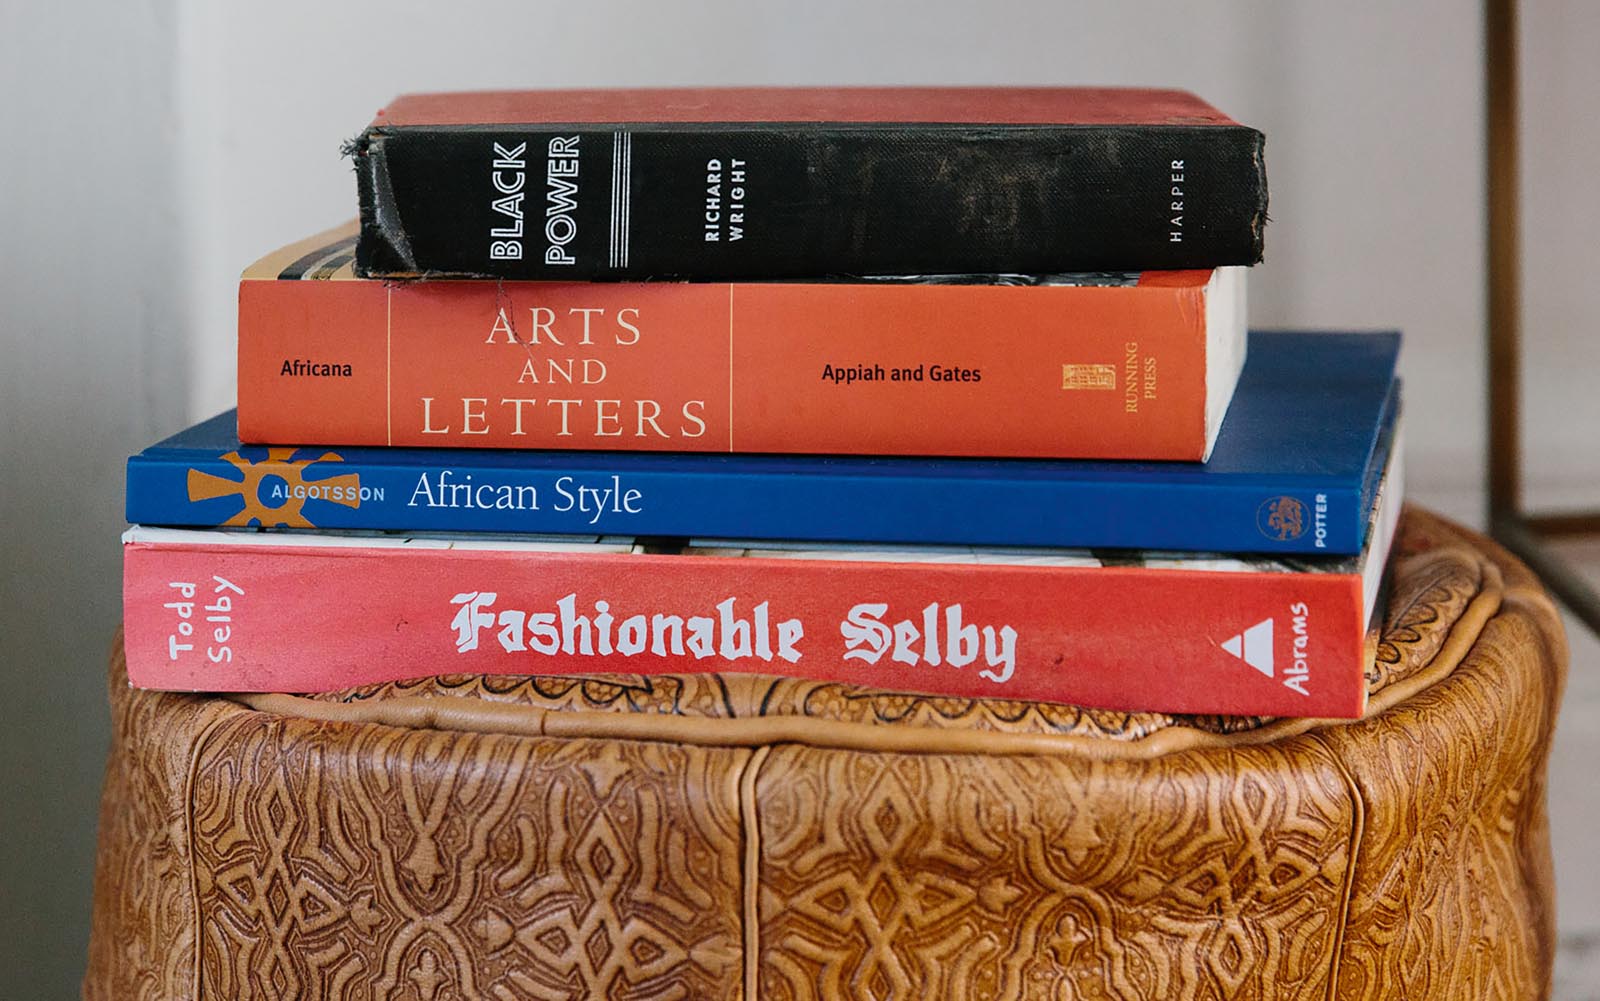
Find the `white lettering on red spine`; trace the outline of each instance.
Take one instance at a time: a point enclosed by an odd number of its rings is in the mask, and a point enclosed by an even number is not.
[[[874,665],[888,652],[892,660],[910,665],[940,666],[941,661],[959,669],[974,661],[981,649],[988,667],[979,676],[1001,685],[1011,679],[1016,666],[1017,631],[1009,625],[995,627],[964,623],[962,606],[958,603],[944,607],[942,643],[939,617],[940,605],[935,601],[922,610],[920,626],[916,620],[902,619],[890,625],[882,621],[890,609],[886,603],[862,603],[851,607],[839,629],[845,641],[844,659],[858,659]]]
[[[703,400],[687,400],[678,407],[675,425],[665,430],[661,425],[662,405],[654,400],[589,399],[550,397],[542,401],[533,397],[504,397],[489,403],[489,398],[463,397],[441,402],[434,397],[420,397],[421,435],[487,435],[495,432],[517,437],[529,434],[528,427],[543,415],[546,435],[559,438],[582,436],[600,437],[666,438],[673,434],[683,438],[699,438],[707,434]]]
[[[610,601],[598,599],[581,611],[577,593],[568,593],[544,611],[497,607],[497,592],[465,591],[452,596],[449,603],[457,608],[450,622],[458,654],[480,650],[482,632],[499,628],[494,637],[503,651],[584,657],[637,656],[716,658],[732,664],[744,660],[799,662],[805,627],[799,618],[775,619],[768,600],[744,606],[732,595],[706,609],[712,614],[686,616],[648,611],[613,611]],[[1003,685],[1013,677],[1017,664],[1017,631],[1009,625],[983,625],[966,621],[961,604],[928,603],[915,617],[888,622],[889,604],[868,602],[851,606],[838,630],[845,641],[844,658],[877,665],[887,653],[891,660],[911,666],[963,668],[984,658],[979,677]]]
[[[577,594],[570,593],[555,602],[555,611],[533,612],[517,609],[494,610],[497,592],[459,592],[449,602],[459,607],[450,623],[458,653],[467,653],[480,648],[480,632],[502,626],[495,637],[504,651],[588,657],[618,655],[631,658],[647,651],[656,656],[693,656],[696,660],[717,657],[731,663],[752,657],[769,663],[776,657],[791,664],[800,661],[799,641],[805,636],[800,619],[772,620],[768,601],[756,603],[747,615],[741,614],[735,597],[729,597],[712,607],[716,615],[684,616],[660,613],[637,613],[618,619],[605,599],[592,602],[594,615],[579,612]]]
[[[233,596],[243,597],[245,592],[242,588],[220,576],[213,575],[213,603],[205,606],[206,622],[212,625],[212,638],[214,643],[207,648],[207,659],[213,663],[232,662],[233,652],[229,644],[233,631],[232,627],[234,606]]]
[[[244,590],[224,577],[213,575],[211,601],[197,610],[204,613],[202,620],[211,631],[205,657],[212,663],[232,662],[233,654],[230,644],[233,634],[234,597],[244,597]],[[178,661],[181,655],[195,649],[196,619],[199,583],[193,582],[168,582],[169,589],[177,592],[172,601],[164,603],[163,607],[177,614],[178,620],[168,637],[169,660]]]
[[[518,385],[544,386],[549,396],[419,398],[421,435],[484,435],[619,438],[698,438],[707,434],[704,399],[663,403],[660,399],[583,398],[554,396],[564,387],[604,386],[613,366],[625,364],[620,355],[611,362],[587,354],[612,348],[629,348],[641,343],[646,322],[639,307],[572,306],[560,308],[536,304],[523,311],[502,306],[495,310],[484,345],[504,345],[514,350]],[[529,321],[518,329],[514,317],[525,316]]]
[[[176,613],[178,617],[177,625],[168,637],[168,646],[169,658],[174,661],[179,660],[179,655],[194,648],[192,642],[185,643],[180,640],[191,638],[194,632],[193,616],[195,608],[194,598],[197,593],[198,584],[190,582],[169,582],[168,587],[178,592],[177,598],[182,600],[176,600],[165,603],[163,607]]]
[[[1290,607],[1292,629],[1291,650],[1291,662],[1283,671],[1283,685],[1305,696],[1309,696],[1309,605],[1304,602],[1294,602]]]

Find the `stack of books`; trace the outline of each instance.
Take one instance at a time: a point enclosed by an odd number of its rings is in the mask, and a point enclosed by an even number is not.
[[[449,672],[559,675],[752,672],[932,695],[1063,702],[1122,710],[1352,718],[1364,710],[1367,639],[1400,506],[1398,334],[1246,332],[1245,272],[1261,259],[1267,200],[1261,136],[1184,92],[1057,88],[502,92],[399,98],[350,146],[360,187],[359,220],[264,257],[239,284],[239,405],[128,460],[124,635],[131,683],[166,690],[312,692]]]

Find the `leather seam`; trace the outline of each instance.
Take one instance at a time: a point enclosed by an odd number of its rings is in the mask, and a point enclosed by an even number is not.
[[[1403,682],[1385,690],[1391,697],[1374,709],[1373,715],[1379,715],[1446,680],[1469,658],[1483,632],[1504,606],[1505,592],[1498,566],[1484,559],[1479,590],[1452,624],[1432,662]],[[1330,1001],[1337,996],[1338,982],[1365,827],[1366,803],[1353,773],[1328,744],[1324,728],[1304,734],[1324,750],[1349,791],[1352,813],[1350,854],[1338,916],[1338,923],[1330,961],[1326,997]],[[1362,720],[1344,721],[1350,726]]]
[[[362,703],[331,702],[281,694],[233,694],[226,697],[258,712],[335,722],[376,724],[412,728],[549,737],[638,740],[728,748],[751,748],[786,743],[829,749],[909,754],[1072,755],[1094,760],[1148,760],[1192,750],[1260,745],[1332,727],[1358,724],[1404,702],[1448,677],[1466,656],[1489,620],[1501,610],[1505,590],[1498,566],[1481,556],[1478,592],[1449,625],[1444,643],[1427,667],[1373,694],[1362,717],[1355,719],[1278,719],[1251,730],[1224,734],[1168,728],[1133,742],[1110,741],[1091,735],[890,727],[864,722],[799,716],[760,716],[723,719],[547,709],[538,706],[464,702],[468,700],[406,696]]]
[[[739,801],[743,841],[743,856],[741,868],[742,943],[744,964],[742,981],[743,1001],[754,1001],[757,996],[760,953],[759,894],[760,853],[759,819],[756,803],[756,783],[762,766],[771,746],[760,746],[746,760],[739,777]]]
[[[1134,745],[1087,735],[890,727],[870,723],[799,716],[780,716],[712,720],[696,717],[546,709],[532,706],[490,703],[456,707],[442,704],[464,700],[411,696],[364,703],[338,703],[282,694],[233,693],[223,697],[262,714],[349,724],[373,724],[403,728],[560,738],[636,740],[719,748],[754,748],[779,744],[796,744],[824,749],[906,754],[951,754],[1077,756],[1092,760],[1146,760],[1189,750],[1247,746],[1283,739],[1322,726],[1357,723],[1362,720],[1286,719],[1258,730],[1227,734],[1164,731]]]
[[[219,714],[203,727],[194,740],[186,767],[183,796],[184,810],[184,846],[190,868],[191,911],[193,915],[193,971],[191,979],[196,998],[203,997],[203,941],[204,931],[200,895],[196,842],[195,789],[201,759],[207,747],[218,730],[238,719],[237,714]]]
[[[1330,960],[1325,997],[1330,1001],[1337,997],[1339,973],[1342,966],[1344,943],[1348,927],[1360,854],[1364,839],[1366,803],[1355,777],[1329,746],[1321,734],[1312,734],[1315,741],[1324,751],[1349,791],[1352,812],[1349,857],[1338,909],[1338,920]]]

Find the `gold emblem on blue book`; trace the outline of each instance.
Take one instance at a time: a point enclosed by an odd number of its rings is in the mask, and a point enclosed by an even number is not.
[[[320,463],[342,463],[342,457],[329,451],[316,458],[294,459],[296,448],[269,448],[266,459],[252,462],[234,451],[220,457],[238,470],[242,478],[237,480],[192,468],[187,472],[187,494],[191,503],[233,496],[242,500],[243,509],[218,525],[232,527],[316,527],[303,512],[306,502],[314,499],[354,509],[360,507],[362,494],[358,473],[348,473],[308,481],[304,475],[308,468]]]
[[[1291,541],[1303,535],[1306,527],[1305,505],[1299,500],[1286,494],[1266,499],[1257,509],[1257,526],[1263,535],[1276,541]]]

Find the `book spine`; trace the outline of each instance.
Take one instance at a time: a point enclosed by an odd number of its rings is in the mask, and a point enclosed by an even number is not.
[[[664,278],[726,279],[865,274],[914,274],[1176,269],[1259,262],[1267,194],[1260,132],[1242,126],[1103,125],[1099,126],[773,125],[686,125],[373,127],[354,144],[362,221],[356,271],[370,277],[441,275],[557,280]]]
[[[239,435],[242,442],[436,447],[994,456],[1198,460],[1206,455],[1207,291],[1203,283],[1032,287],[863,283],[828,284],[381,282],[242,281],[239,330]],[[1225,333],[1242,350],[1243,328]]]
[[[134,456],[127,468],[126,519],[135,524],[204,527],[277,527],[434,532],[577,534],[1090,548],[1136,548],[1229,553],[1352,554],[1360,550],[1367,510],[1356,490],[1313,490],[1281,485],[1179,487],[1108,480],[1055,481],[939,473],[890,477],[863,475],[847,466],[828,472],[729,466],[718,471],[641,468],[620,455],[616,464],[533,468],[473,462],[478,453],[441,451],[436,464],[392,464],[321,448],[244,449],[242,454]],[[1305,513],[1298,533],[1273,526],[1286,497]]]
[[[515,552],[419,547],[387,549],[137,542],[125,545],[124,606],[128,671],[135,686],[177,690],[320,691],[440,673],[550,674],[739,672],[791,676],[936,695],[1050,701],[1118,709],[1256,715],[1357,716],[1364,705],[1363,615],[1359,580],[1347,575],[1178,571],[1149,568],[888,564],[710,556]]]

